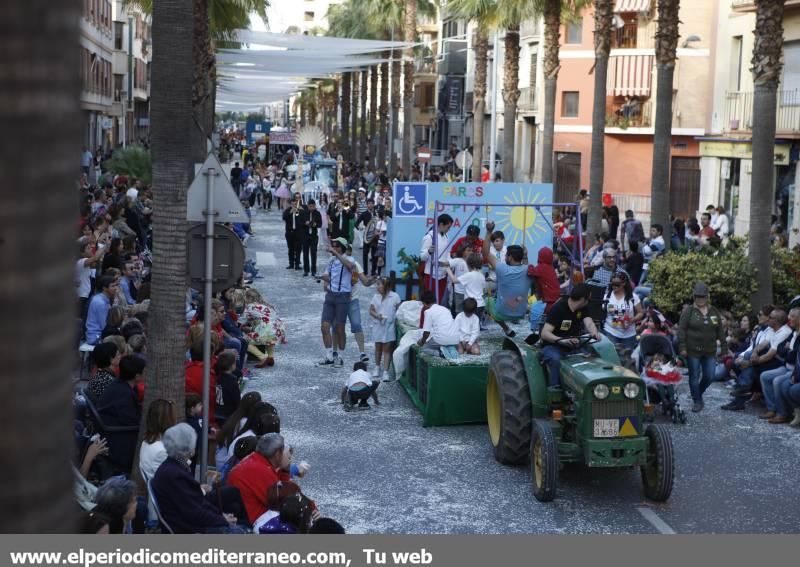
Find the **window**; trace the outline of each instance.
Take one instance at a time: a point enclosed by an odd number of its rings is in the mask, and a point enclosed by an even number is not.
[[[537,84],[538,62],[538,44],[532,44],[530,47],[530,66],[529,85],[532,92],[535,92]]]
[[[566,25],[566,44],[582,44],[582,27],[583,23],[582,18],[574,22],[571,22]]]
[[[312,11],[308,11],[304,12],[304,20],[307,21],[313,21],[314,19],[315,13]]]
[[[579,105],[579,93],[574,91],[566,91],[562,93],[562,109],[561,116],[567,118],[574,118],[578,117]]]
[[[435,86],[432,82],[419,85],[415,90],[416,106],[424,110],[435,107]]]
[[[734,36],[732,42],[730,68],[730,91],[741,91],[741,77],[743,54],[743,36]]]
[[[780,91],[793,91],[800,90],[800,42],[784,42],[784,63],[782,83],[780,87]]]
[[[124,22],[114,22],[114,46],[115,50],[123,50],[124,38]]]

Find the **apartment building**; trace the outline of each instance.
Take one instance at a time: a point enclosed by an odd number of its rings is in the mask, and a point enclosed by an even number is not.
[[[614,26],[606,92],[605,164],[604,191],[621,210],[631,209],[647,224],[649,220],[657,71],[655,63],[654,38],[657,26],[655,19],[656,0],[616,0]],[[709,131],[713,88],[713,51],[718,8],[717,1],[705,2],[682,2],[680,12],[680,38],[674,77],[670,184],[671,210],[678,217],[694,216],[700,204],[700,138]],[[561,66],[558,83],[554,150],[555,196],[557,201],[573,200],[580,189],[589,187],[594,79],[593,10],[586,9],[581,19],[562,27]]]
[[[108,0],[83,0],[82,17],[80,23],[81,65],[80,71],[82,82],[80,101],[83,124],[83,144],[93,151],[99,148],[107,149],[111,143],[112,121],[110,117],[112,109],[113,89],[112,57],[113,47],[112,3]]]
[[[126,8],[122,0],[115,0],[113,7],[113,115],[112,138],[115,146],[125,146],[129,144],[147,142],[149,138],[150,76],[150,66],[152,58],[152,40],[151,17],[134,8]]]
[[[753,0],[713,0],[718,8],[713,75],[713,109],[709,134],[700,140],[701,170],[700,206],[704,209],[707,204],[723,204],[732,220],[735,233],[743,236],[749,229],[749,208],[752,167],[753,80],[750,70],[754,42],[755,4]],[[775,196],[773,213],[778,216],[783,227],[789,227],[790,245],[800,244],[800,235],[790,229],[800,229],[800,193],[795,190],[800,151],[800,1],[790,0],[785,4],[784,25],[784,67],[778,98],[775,149]]]

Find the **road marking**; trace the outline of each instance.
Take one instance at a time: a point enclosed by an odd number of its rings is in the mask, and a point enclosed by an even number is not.
[[[638,512],[652,525],[653,525],[658,532],[662,534],[674,535],[676,532],[650,508],[641,507],[637,507]]]
[[[262,266],[276,266],[276,261],[274,253],[270,252],[257,252],[257,265]]]

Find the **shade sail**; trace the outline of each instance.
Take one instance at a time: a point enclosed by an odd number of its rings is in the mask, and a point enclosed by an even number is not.
[[[399,49],[415,45],[414,43],[369,40],[287,34],[247,30],[237,30],[236,35],[236,41],[251,45],[257,45],[317,52],[331,54],[335,53],[346,54],[370,53],[393,49]]]
[[[613,10],[617,13],[632,12],[650,12],[651,0],[616,0],[615,9]]]

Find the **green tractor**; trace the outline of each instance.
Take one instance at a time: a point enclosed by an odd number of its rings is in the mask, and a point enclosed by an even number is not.
[[[637,375],[621,366],[615,347],[605,337],[599,342],[589,335],[581,335],[579,350],[561,360],[561,388],[549,388],[546,369],[540,362],[541,351],[538,347],[506,339],[501,350],[492,355],[487,383],[487,414],[489,431],[495,457],[501,464],[520,465],[530,457],[532,490],[538,501],[552,501],[556,495],[559,472],[564,465],[574,463],[592,467],[640,467],[645,496],[656,501],[666,501],[672,492],[674,467],[671,436],[665,425],[651,424],[644,428],[644,406],[645,384]]]

